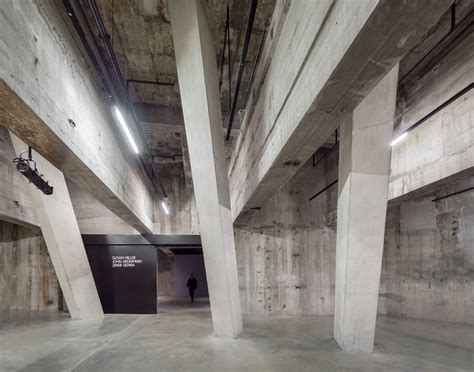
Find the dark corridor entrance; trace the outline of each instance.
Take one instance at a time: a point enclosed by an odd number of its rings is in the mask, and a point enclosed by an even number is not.
[[[181,256],[177,261],[181,271],[198,268],[188,263],[196,261],[183,258],[187,256],[202,257],[201,241],[199,235],[156,235],[152,236],[130,235],[83,235],[83,239],[91,269],[103,309],[105,313],[150,314],[157,314],[158,293],[159,289],[158,282],[165,279],[160,275],[158,261],[158,250],[166,252],[165,256],[170,257]],[[201,285],[205,284],[205,270],[204,273]],[[205,287],[207,293],[207,283]]]
[[[173,260],[174,269],[173,271],[174,297],[177,299],[189,299],[189,292],[187,286],[187,282],[191,274],[193,274],[197,281],[197,287],[195,291],[195,297],[208,297],[208,289],[204,261],[202,253],[200,251],[190,254],[189,253],[183,254],[178,253],[174,255]]]

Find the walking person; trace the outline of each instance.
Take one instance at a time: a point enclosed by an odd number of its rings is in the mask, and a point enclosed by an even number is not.
[[[194,302],[194,296],[195,290],[197,287],[197,281],[193,274],[190,274],[190,276],[187,282],[187,287],[188,287],[191,300],[191,302]]]

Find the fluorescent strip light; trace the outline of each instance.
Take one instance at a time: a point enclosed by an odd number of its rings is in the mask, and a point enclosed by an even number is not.
[[[120,111],[117,106],[114,106],[114,111],[120,125],[122,129],[130,143],[132,148],[136,154],[139,154],[138,146],[137,146],[133,137],[132,133],[126,123]]]
[[[165,202],[163,201],[161,201],[161,204],[166,214],[169,215],[169,210]]]
[[[400,135],[400,136],[396,138],[391,142],[391,146],[394,146],[402,141],[407,137],[408,133],[406,132]]]

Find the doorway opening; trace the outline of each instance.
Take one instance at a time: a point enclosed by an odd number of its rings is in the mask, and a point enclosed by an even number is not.
[[[86,251],[104,311],[110,313],[151,314],[178,308],[209,308],[208,288],[200,236],[196,235],[83,235]],[[188,284],[191,273],[196,283],[192,301]],[[133,302],[129,299],[137,297]]]
[[[207,281],[204,260],[201,247],[165,247],[165,249],[160,249],[158,253],[158,271],[157,276],[158,280],[157,284],[158,292],[158,308],[163,310],[174,308],[200,308],[209,306],[209,298]],[[194,291],[190,291],[194,286],[195,283]]]

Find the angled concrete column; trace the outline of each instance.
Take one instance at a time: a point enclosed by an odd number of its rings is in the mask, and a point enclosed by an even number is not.
[[[235,338],[241,333],[242,325],[238,280],[228,182],[224,148],[220,102],[217,79],[217,71],[215,45],[199,0],[173,0],[168,3],[173,36],[182,105],[197,207],[199,216],[200,226],[214,329],[214,334],[219,337]]]
[[[341,126],[341,141],[339,167],[339,186],[337,234],[335,303],[334,336],[343,351],[362,352],[371,352],[373,348],[384,238],[388,188],[388,182],[390,155],[390,147],[395,109],[398,68],[398,63],[375,87],[353,112]]]
[[[103,312],[80,233],[63,173],[34,151],[33,156],[39,170],[54,188],[53,194],[48,196],[39,191],[33,184],[29,184],[31,202],[36,214],[57,276],[68,308],[72,318],[83,319],[103,316]],[[10,132],[11,138],[16,154],[26,150],[28,146]]]

